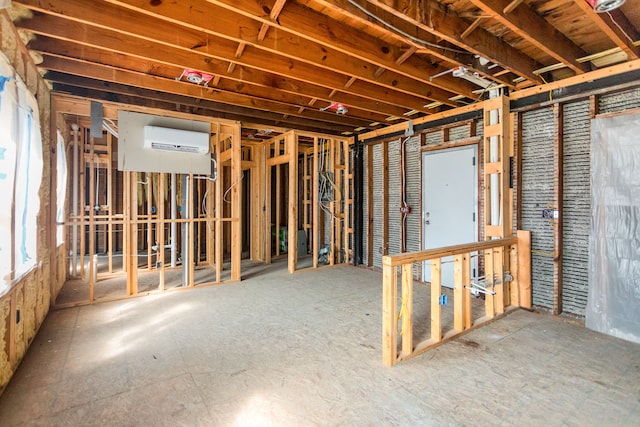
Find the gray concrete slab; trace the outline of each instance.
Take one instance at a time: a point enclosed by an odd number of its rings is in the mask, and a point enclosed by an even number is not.
[[[282,269],[270,268],[242,282],[51,311],[19,369],[0,399],[0,426],[258,426],[310,426],[531,425],[574,426],[639,425],[640,416],[640,346],[585,329],[564,320],[521,310],[391,369],[381,363],[381,274],[369,270],[343,266],[288,275],[284,263]]]

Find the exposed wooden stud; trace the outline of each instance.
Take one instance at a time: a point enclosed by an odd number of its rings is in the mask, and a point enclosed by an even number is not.
[[[382,192],[382,216],[381,220],[383,225],[382,230],[382,249],[382,255],[388,255],[389,239],[389,217],[390,219],[389,210],[389,168],[388,143],[383,143],[381,147],[382,153],[382,181],[383,185]]]
[[[406,264],[401,267],[402,273],[402,305],[401,309],[402,323],[402,335],[401,339],[402,343],[402,354],[407,355],[411,354],[413,350],[413,264]]]
[[[454,330],[459,333],[465,329],[465,304],[464,293],[469,291],[464,288],[463,277],[464,277],[463,256],[460,254],[454,257],[454,288],[453,292],[454,296],[453,306],[454,318]]]
[[[518,230],[517,233],[518,259],[518,281],[520,301],[520,307],[531,309],[532,305],[531,282],[531,231],[526,231]]]
[[[313,171],[312,169],[313,193],[311,199],[313,208],[312,212],[313,230],[313,267],[318,268],[319,247],[320,237],[320,210],[319,203],[321,202],[319,198],[319,146],[320,142],[318,137],[314,135],[313,144]]]
[[[431,333],[430,331],[431,340],[437,342],[441,341],[442,337],[442,318],[440,301],[441,289],[441,276],[442,278],[441,267],[442,262],[440,258],[431,261],[431,282],[430,284],[431,288],[430,293],[431,291]]]
[[[358,77],[352,76],[349,80],[344,86],[344,88],[348,88],[350,87],[356,82],[357,78]]]
[[[158,181],[157,220],[156,224],[158,232],[157,237],[158,250],[156,260],[157,262],[156,267],[159,271],[159,281],[158,288],[161,292],[165,290],[165,213],[165,202],[164,195],[165,181],[166,173],[159,173]]]
[[[397,267],[385,265],[383,260],[383,311],[382,315],[383,327],[383,338],[382,342],[383,354],[383,361],[385,365],[392,366],[396,363],[397,355],[397,332],[398,328],[397,309],[397,299],[398,295],[397,284]]]
[[[183,262],[183,268],[188,270],[188,282],[183,285],[190,287],[194,287],[195,266],[197,262],[194,247],[197,242],[198,237],[195,234],[195,227],[194,220],[197,216],[194,209],[194,196],[196,193],[197,185],[193,174],[188,174],[187,177],[188,182],[187,189],[188,187],[187,200],[182,202],[187,204],[189,213],[188,218],[190,219],[187,224],[188,234],[187,238],[188,254],[188,258],[189,262],[188,265],[184,265],[184,259]]]
[[[79,174],[78,178],[79,182],[79,204],[79,218],[80,222],[79,226],[80,246],[79,262],[80,262],[79,270],[80,277],[85,278],[85,255],[86,249],[85,245],[86,223],[86,205],[84,188],[86,185],[86,158],[84,155],[86,148],[86,138],[88,133],[86,128],[81,128],[79,135]]]
[[[518,7],[518,6],[524,2],[524,0],[512,0],[508,5],[504,7],[503,12],[504,14],[508,14]]]
[[[107,174],[107,214],[109,218],[108,222],[107,231],[108,249],[107,247],[108,265],[108,272],[113,274],[113,221],[114,209],[113,205],[114,201],[113,168],[112,160],[113,156],[113,137],[111,133],[107,133],[107,155],[108,159]]]
[[[231,148],[232,152],[231,165],[231,176],[232,180],[231,187],[231,215],[232,219],[231,228],[231,280],[241,280],[241,274],[242,236],[242,200],[243,174],[241,162],[242,160],[240,123],[236,122],[230,131],[232,133]]]
[[[554,231],[554,256],[553,260],[554,268],[553,314],[558,315],[563,312],[563,275],[562,271],[563,241],[563,214],[562,210],[563,204],[563,164],[564,128],[563,124],[564,118],[564,108],[563,104],[553,104],[554,121],[555,126],[554,149],[554,191],[555,207],[558,217],[553,219]]]
[[[494,297],[495,311],[498,314],[502,314],[505,310],[505,292],[504,257],[504,247],[499,247],[494,249],[494,272],[495,282],[494,286],[495,298]]]
[[[297,258],[298,212],[298,140],[294,132],[290,132],[286,138],[286,145],[288,148],[290,157],[289,162],[288,193],[288,259],[288,269],[289,273],[295,272],[297,265]]]
[[[222,130],[219,126],[216,136],[216,142],[214,148],[217,161],[217,177],[215,183],[215,254],[215,260],[216,282],[222,282],[223,258],[223,224],[222,219],[224,215],[223,212],[223,184],[225,174],[221,159],[221,156],[223,140]]]
[[[89,281],[89,301],[93,303],[94,299],[95,277],[97,274],[96,268],[97,268],[95,256],[96,233],[95,216],[95,208],[97,201],[97,197],[95,183],[95,175],[96,171],[94,158],[95,154],[95,141],[93,137],[90,137],[89,156],[90,160],[89,165],[89,213]]]
[[[367,147],[367,176],[369,181],[366,186],[368,194],[367,195],[368,228],[367,243],[367,266],[370,267],[373,265],[373,247],[374,225],[373,206],[374,208],[373,199],[373,159],[373,145],[369,144]]]
[[[479,17],[474,20],[472,24],[464,30],[460,36],[463,39],[467,38],[476,28],[478,28],[485,18],[483,17]]]
[[[493,257],[493,249],[489,249],[484,251],[484,260],[485,282],[489,290],[494,291],[495,287],[495,281]],[[495,315],[495,301],[494,295],[490,293],[485,293],[485,316],[488,318],[493,318]]]

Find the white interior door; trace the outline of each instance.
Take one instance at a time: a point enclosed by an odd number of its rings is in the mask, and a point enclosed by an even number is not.
[[[428,152],[423,153],[423,179],[422,186],[423,190],[422,205],[423,235],[422,246],[424,250],[465,243],[476,242],[478,234],[477,229],[477,170],[476,161],[477,147],[474,145]],[[453,257],[443,259],[442,272],[442,286],[453,287]],[[424,262],[423,267],[423,280],[430,281],[431,275],[430,263]],[[476,270],[477,258],[472,258],[472,277]]]

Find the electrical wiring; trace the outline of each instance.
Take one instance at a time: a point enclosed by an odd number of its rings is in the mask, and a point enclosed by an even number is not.
[[[236,186],[244,177],[244,172],[243,172],[239,180],[238,180],[229,187],[223,194],[223,201],[227,203],[231,203],[231,200],[227,200],[227,196],[228,194],[234,186]]]
[[[464,54],[469,55],[473,55],[472,53],[462,50],[439,45],[422,40],[402,30],[387,22],[356,2],[355,0],[348,0],[349,3],[373,19],[381,23],[385,26],[410,40],[423,46],[435,48],[456,53]]]

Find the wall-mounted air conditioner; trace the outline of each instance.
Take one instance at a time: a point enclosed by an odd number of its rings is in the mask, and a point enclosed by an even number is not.
[[[209,137],[208,133],[184,130],[148,125],[144,127],[144,147],[148,149],[169,151],[178,152],[203,154],[209,152]]]

